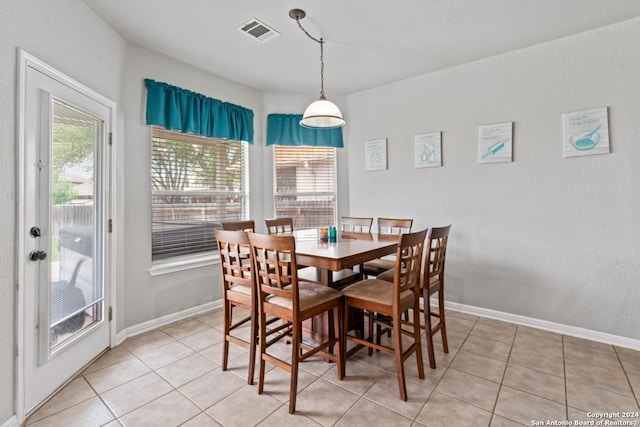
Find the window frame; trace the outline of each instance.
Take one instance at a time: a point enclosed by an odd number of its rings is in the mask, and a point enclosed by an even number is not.
[[[238,143],[241,151],[240,170],[241,175],[240,179],[241,185],[240,191],[218,190],[207,189],[203,190],[178,191],[168,190],[156,190],[153,186],[153,169],[150,168],[150,186],[151,196],[150,205],[151,209],[150,218],[151,245],[149,251],[151,258],[151,268],[147,271],[153,276],[206,266],[218,263],[219,259],[217,248],[210,250],[187,254],[170,256],[154,260],[153,249],[154,218],[153,214],[154,196],[175,195],[179,197],[184,193],[184,197],[204,196],[235,195],[241,197],[241,219],[248,219],[250,210],[249,167],[249,156],[248,143],[244,141],[236,141],[185,134],[175,131],[165,129],[159,126],[151,126],[150,139],[150,155],[153,156],[155,138],[166,138],[167,133],[177,135],[175,141],[179,141],[196,144],[198,140],[215,144],[217,142],[227,143],[231,142]],[[211,222],[213,227],[226,219]],[[161,136],[157,132],[165,134]]]
[[[273,145],[272,155],[273,169],[272,167],[273,185],[273,216],[277,217],[278,208],[277,203],[277,198],[284,196],[308,196],[312,197],[321,196],[328,196],[333,197],[333,213],[332,224],[320,224],[310,227],[302,227],[305,228],[314,228],[326,226],[337,226],[338,222],[338,163],[337,148],[333,147],[299,146],[293,146]],[[329,150],[332,150],[332,155],[333,169],[332,174],[333,186],[332,191],[322,191],[308,192],[304,191],[286,192],[278,192],[278,178],[277,171],[278,165],[277,160],[277,149]],[[294,217],[294,229],[297,229],[296,224],[296,217]],[[298,155],[298,161],[303,161],[301,160]]]

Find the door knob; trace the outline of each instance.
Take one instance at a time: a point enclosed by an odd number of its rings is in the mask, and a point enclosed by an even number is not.
[[[35,226],[32,226],[29,232],[32,237],[36,238],[41,236],[41,231],[39,227]]]
[[[29,257],[30,260],[33,261],[45,260],[47,256],[46,252],[38,250],[34,250],[30,252]]]

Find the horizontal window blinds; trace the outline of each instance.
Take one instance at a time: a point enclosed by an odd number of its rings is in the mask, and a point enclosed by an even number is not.
[[[299,147],[274,146],[275,217],[294,217],[294,229],[335,226],[336,210],[336,148],[297,146]]]
[[[152,130],[152,153],[151,174],[152,196],[152,260],[159,260],[181,255],[185,255],[215,250],[216,245],[212,230],[220,227],[221,222],[245,219],[248,213],[247,164],[247,145],[243,142],[207,138],[170,131],[154,126]]]

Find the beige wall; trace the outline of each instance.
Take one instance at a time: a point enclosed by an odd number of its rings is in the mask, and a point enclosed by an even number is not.
[[[124,57],[125,42],[80,0],[61,0],[54,2],[32,0],[0,1],[0,219],[0,259],[2,263],[0,276],[0,424],[11,418],[15,409],[15,367],[14,350],[16,343],[16,309],[17,257],[25,254],[16,254],[17,243],[16,236],[17,189],[16,162],[16,111],[17,49],[21,48],[106,97],[118,102],[121,85],[120,79]]]
[[[638,218],[640,210],[640,98],[640,44],[631,41],[640,40],[640,18],[627,22],[350,95],[347,110],[350,119],[349,148],[350,211],[353,215],[414,217],[416,228],[453,223],[447,271],[447,299],[455,302],[640,340],[640,285],[640,228]],[[563,159],[562,114],[599,107],[609,107],[611,154]],[[478,165],[478,125],[514,121],[514,162]],[[414,134],[442,131],[443,168],[414,169]],[[388,171],[364,172],[364,141],[388,137]]]
[[[262,218],[261,187],[262,181],[259,173],[254,173],[254,165],[261,165],[263,146],[261,93],[254,89],[199,70],[167,57],[130,44],[127,45],[123,78],[121,107],[127,124],[124,141],[120,148],[124,153],[125,212],[124,233],[124,281],[118,284],[118,330],[146,322],[221,299],[218,264],[156,276],[150,276],[151,260],[151,196],[150,167],[151,157],[150,144],[151,136],[150,129],[145,123],[145,113],[146,91],[143,80],[148,78],[185,88],[198,93],[248,108],[254,111],[255,144],[249,146],[250,184],[250,213],[253,218]]]

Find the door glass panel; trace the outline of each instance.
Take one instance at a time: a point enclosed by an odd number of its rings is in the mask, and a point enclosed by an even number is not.
[[[50,208],[51,216],[50,233],[51,249],[50,318],[50,354],[81,332],[103,320],[103,287],[100,262],[93,262],[101,259],[100,249],[99,210],[100,197],[96,197],[95,191],[97,187],[95,166],[98,142],[102,140],[103,124],[102,120],[58,100],[53,100],[50,180],[51,184]]]

